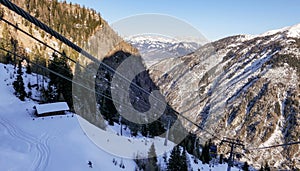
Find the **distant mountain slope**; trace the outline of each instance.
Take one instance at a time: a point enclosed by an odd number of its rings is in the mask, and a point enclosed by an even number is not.
[[[166,59],[156,64],[150,68],[150,75],[154,81],[173,108],[212,132],[220,138],[226,136],[243,140],[247,148],[261,147],[295,141],[299,141],[300,133],[300,44],[300,24],[256,36],[246,36],[242,35],[225,38],[203,46],[194,53],[183,57]],[[272,167],[289,169],[293,166],[300,168],[300,145],[295,145],[266,150],[245,152],[239,151],[245,155],[242,160],[246,160],[258,167],[267,160]],[[202,136],[212,137],[199,130],[197,135]],[[225,154],[229,151],[223,147],[219,151]]]
[[[126,38],[128,43],[129,43],[133,46],[138,49],[145,63],[148,67],[166,58],[169,58],[183,56],[191,53],[198,49],[201,45],[195,42],[182,41],[175,39],[173,39],[156,35],[138,35],[140,36],[135,36],[127,38]]]

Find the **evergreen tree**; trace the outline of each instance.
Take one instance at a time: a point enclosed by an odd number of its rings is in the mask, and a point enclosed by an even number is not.
[[[243,170],[244,171],[249,171],[249,166],[247,162],[245,162],[242,168]]]
[[[148,123],[146,128],[148,128],[147,131],[148,133],[149,131],[149,135],[151,139],[152,137],[160,135],[165,132],[165,129],[162,124],[158,121],[153,121],[155,122]]]
[[[17,72],[18,74],[16,79],[13,83],[13,86],[15,90],[15,93],[20,100],[23,101],[24,101],[26,96],[28,95],[26,94],[24,84],[22,76],[22,68],[21,61],[19,61],[18,71]]]
[[[31,66],[28,64],[27,63],[26,72],[27,74],[31,74],[32,73]]]
[[[149,127],[148,129],[148,124],[143,124],[141,127],[141,133],[143,136],[148,138],[149,132],[148,134]]]
[[[15,93],[20,100],[23,101],[25,100],[26,94],[24,86],[24,84],[22,76],[19,74],[18,74],[16,79],[13,84],[13,86],[16,92]]]
[[[271,170],[268,164],[268,162],[265,163],[264,171],[270,171]]]
[[[195,139],[195,148],[193,152],[193,153],[196,158],[196,162],[198,158],[199,160],[201,156],[200,152],[200,148],[199,141],[196,137]]]
[[[224,155],[222,154],[220,154],[219,164],[223,164]]]
[[[57,92],[56,101],[59,101],[60,95],[62,95],[64,99],[68,104],[70,107],[71,109],[73,105],[72,98],[72,82],[53,73],[50,73],[50,85],[54,85],[57,89]],[[66,55],[64,51],[60,59],[54,52],[52,56],[53,58],[48,68],[53,71],[69,79],[72,79],[73,76],[71,70],[70,66],[68,65]]]
[[[163,160],[166,164],[167,162],[167,154],[168,153],[164,152],[163,156]]]
[[[57,96],[58,96],[56,87],[54,85],[48,84],[48,87],[46,91],[45,89],[45,95],[44,93],[45,99],[45,101],[50,102],[51,102],[51,103],[56,101]]]
[[[103,92],[104,96],[103,95],[100,105],[101,103],[100,113],[101,111],[101,113],[108,122],[108,124],[113,126],[114,124],[114,117],[117,115],[115,115],[117,112],[116,107],[115,109],[114,104],[112,100],[106,97],[111,97],[110,92],[107,90]],[[133,131],[135,130],[130,130]]]
[[[171,153],[167,166],[167,170],[170,171],[180,171],[181,167],[179,164],[180,162],[180,158],[181,156],[179,146],[175,146],[171,152]]]
[[[187,156],[186,157],[187,154],[185,148],[184,148],[180,158],[180,166],[181,166],[180,170],[183,171],[188,171]]]
[[[13,57],[14,65],[16,69],[16,67],[17,62],[16,55],[15,53],[17,53],[18,45],[18,41],[15,39],[11,37],[10,42],[10,43],[12,47],[12,51],[14,52]]]
[[[31,23],[29,26],[29,34],[33,35],[31,34],[33,34],[32,25]]]
[[[209,164],[210,160],[211,160],[209,152],[210,144],[206,142],[202,150],[201,159],[204,164]]]
[[[167,170],[170,171],[187,171],[188,169],[188,165],[187,154],[185,148],[183,148],[182,154],[180,148],[178,145],[174,147],[171,153],[169,160],[167,164]]]
[[[12,62],[12,58],[11,54],[7,53],[5,57],[6,59],[6,64],[11,64]]]
[[[153,142],[149,150],[148,155],[148,161],[146,166],[146,170],[153,171],[158,171],[158,167],[159,168],[157,164],[157,158],[155,150],[154,144]]]
[[[22,61],[20,59],[18,66],[17,74],[18,73],[20,75],[22,75],[23,74],[22,69]]]
[[[3,48],[7,49],[12,50],[12,45],[10,41],[11,40],[11,36],[10,36],[11,34],[9,29],[8,24],[5,23],[2,30],[3,46]]]

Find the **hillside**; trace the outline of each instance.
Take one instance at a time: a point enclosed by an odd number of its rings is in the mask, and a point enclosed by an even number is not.
[[[6,109],[0,113],[2,130],[0,134],[6,140],[0,143],[0,148],[8,153],[0,153],[0,159],[9,158],[11,163],[1,164],[0,168],[6,170],[12,169],[21,170],[30,165],[29,170],[88,170],[88,161],[93,161],[93,168],[108,170],[133,170],[142,169],[148,165],[148,160],[128,160],[123,158],[130,158],[141,155],[147,157],[149,148],[153,142],[159,152],[158,161],[154,164],[165,170],[174,144],[170,141],[168,146],[163,146],[164,136],[157,136],[166,130],[167,121],[175,119],[173,108],[166,108],[164,115],[160,120],[144,125],[133,124],[125,120],[119,121],[120,114],[116,113],[112,102],[98,94],[104,92],[111,97],[111,90],[110,83],[105,79],[111,79],[115,73],[107,68],[86,58],[67,47],[60,42],[1,5],[1,17],[16,25],[15,29],[1,22],[1,47],[14,53],[7,53],[1,50],[1,62],[8,64],[1,66],[1,83],[3,90],[2,100],[9,99],[6,103],[1,103],[1,108]],[[13,1],[28,12],[88,51],[97,58],[115,69],[129,56],[134,55],[137,60],[136,65],[146,71],[139,75],[134,81],[150,91],[157,89],[148,74],[141,58],[137,53],[136,49],[122,40],[95,11],[63,2],[26,0],[27,1]],[[33,116],[33,106],[39,103],[50,103],[57,101],[66,101],[75,113],[69,113],[64,116],[58,116],[38,118]],[[88,74],[79,79],[90,79],[89,82],[83,82],[84,87],[95,80],[97,84],[95,88],[99,90],[96,97],[97,103],[88,103],[90,99],[96,95],[88,91],[81,91],[86,99],[79,99],[71,93],[74,85],[68,80],[79,73]],[[187,151],[178,146],[179,154],[190,169],[208,169],[212,167],[201,163],[193,156],[186,152],[191,150],[191,145]],[[131,91],[133,99],[143,99],[134,101],[135,106],[143,110],[149,106],[148,96],[133,88]],[[20,28],[62,53],[58,54],[38,43],[17,29]],[[100,148],[107,147],[126,154],[118,157],[111,155],[114,151],[103,152],[108,148]],[[170,131],[172,141],[176,138],[174,132],[183,131],[182,127]],[[106,121],[99,119],[98,113],[90,110],[95,108],[101,111]],[[116,130],[120,130],[120,124],[126,125],[123,131],[126,136],[120,136]],[[33,73],[25,73],[25,68],[16,70],[15,66],[32,68]],[[134,152],[116,148],[121,144],[130,147]],[[65,57],[68,56],[83,66],[76,68],[77,66]],[[225,164],[216,164],[215,170],[224,170]],[[94,140],[100,140],[100,145],[96,144]],[[12,107],[14,105],[20,106],[17,110]],[[82,105],[88,110],[80,110]],[[16,162],[20,162],[16,167],[12,164]],[[79,101],[73,104],[73,98]],[[43,67],[36,67],[37,63]],[[95,73],[91,73],[92,68]],[[58,76],[56,72],[63,76]],[[197,144],[199,153],[199,144]]]
[[[95,141],[118,152],[120,143],[146,155],[153,141],[158,151],[165,148],[162,144],[169,124],[171,126],[169,140],[177,143],[182,140],[178,133],[187,132],[178,154],[187,158],[184,163],[190,163],[189,168],[196,170],[211,169],[208,165],[202,164],[198,159],[204,160],[204,152],[200,155],[199,146],[204,146],[211,138],[217,145],[222,137],[238,138],[244,142],[248,150],[239,150],[242,162],[246,161],[258,168],[267,161],[274,168],[289,169],[300,166],[299,156],[300,152],[298,145],[260,151],[253,148],[291,142],[299,140],[299,110],[300,44],[299,25],[265,33],[257,36],[240,35],[226,38],[200,47],[195,53],[189,53],[197,48],[192,44],[153,41],[143,41],[142,46],[148,47],[140,53],[148,52],[152,45],[172,54],[165,59],[148,68],[136,48],[127,43],[112,30],[96,11],[72,4],[48,0],[12,0],[18,5],[96,57],[101,64],[86,58],[2,6],[0,14],[5,19],[63,53],[59,56],[49,49],[33,40],[19,31],[1,22],[0,26],[0,47],[10,50],[27,59],[35,74],[24,75],[27,94],[24,101],[19,101],[13,94],[12,83],[17,73],[9,63],[16,65],[19,61],[4,51],[0,51],[0,61],[9,65],[0,65],[2,72],[1,84],[4,94],[1,105],[5,112],[0,114],[1,125],[4,129],[0,134],[6,139],[0,146],[9,149],[0,159],[10,158],[14,162],[21,160],[17,157],[29,158],[16,169],[23,169],[25,165],[31,165],[31,170],[56,170],[62,167],[66,170],[74,170],[74,163],[79,163],[78,170],[89,169],[86,162],[91,159],[97,168],[104,168],[108,170],[123,170],[121,162],[125,163],[126,170],[133,170],[137,167],[146,167],[144,162],[129,160],[123,160],[124,156],[114,157],[97,148]],[[46,103],[63,100],[67,101],[78,115],[70,113],[64,117],[49,117],[36,119],[30,116],[32,107],[37,103]],[[147,121],[153,116],[163,113],[156,121],[145,124],[138,124],[124,118],[117,110],[126,111],[128,116],[133,113],[124,102],[129,94],[129,106],[142,113],[151,109],[151,99],[149,94],[155,90],[164,103],[171,104],[162,112],[157,109],[148,116],[138,118],[139,121]],[[112,86],[113,79],[120,75],[122,81],[127,80],[122,77],[135,69],[143,70],[129,79],[129,87],[123,82]],[[37,67],[29,62],[34,62],[60,73],[73,81],[68,81]],[[185,120],[178,121],[177,111],[207,130],[200,130]],[[166,169],[170,153],[159,157],[157,163],[162,169]],[[125,70],[120,73],[115,72],[131,56],[136,60]],[[229,147],[220,145],[218,153],[228,156]],[[58,156],[69,159],[65,164],[54,158]],[[224,171],[225,164],[217,164],[214,169]],[[118,130],[123,129],[121,125],[125,125],[124,136],[119,136]],[[28,83],[35,85],[38,89],[30,91]],[[117,105],[110,99],[114,96],[120,101]],[[75,64],[64,57],[68,56],[78,62]],[[10,162],[4,169],[9,169],[15,166]],[[136,155],[124,151],[126,157]],[[16,112],[12,105],[21,105]],[[159,100],[153,105],[160,109]],[[52,92],[59,91],[52,100]],[[114,94],[116,89],[124,90]],[[74,82],[82,84],[78,88]],[[56,138],[63,141],[51,141]],[[20,148],[13,147],[21,144]],[[108,141],[107,137],[114,137]],[[35,77],[41,82],[35,81]]]
[[[136,53],[136,50],[122,40],[110,27],[105,20],[101,18],[100,13],[96,12],[95,10],[79,6],[78,4],[68,4],[64,1],[62,2],[46,0],[37,1],[35,0],[15,0],[11,1],[41,21],[79,46],[90,52],[100,60],[107,56],[109,56],[113,51],[122,49],[129,52]],[[13,50],[12,39],[15,43],[16,51],[20,54],[27,56],[32,60],[44,66],[47,66],[51,57],[53,50],[46,48],[45,46],[29,37],[23,33],[3,22],[0,22],[0,33],[1,43],[3,47]],[[60,52],[65,51],[67,56],[76,61],[79,60],[80,54],[76,52],[39,28],[8,9],[1,5],[0,8],[3,18],[37,38]],[[95,39],[103,45],[102,47],[106,47],[105,52],[103,49],[99,50],[95,50],[90,45]],[[0,53],[0,59],[2,62],[6,62],[6,53]],[[74,70],[74,63],[69,62]]]
[[[10,63],[15,65],[19,63],[20,58],[26,59],[32,69],[32,72],[40,74],[46,77],[52,77],[52,84],[55,84],[55,87],[61,87],[58,94],[56,95],[55,100],[66,100],[71,107],[76,109],[76,105],[73,106],[72,93],[72,83],[63,79],[59,78],[53,74],[49,73],[49,68],[71,79],[76,75],[75,67],[77,63],[82,67],[78,69],[84,72],[87,66],[94,63],[90,60],[43,31],[12,11],[1,5],[0,8],[1,17],[21,29],[58,51],[56,52],[25,34],[21,31],[11,26],[3,21],[0,22],[0,47],[12,52],[16,52],[16,55],[11,54],[0,50],[0,62],[7,64]],[[45,0],[40,1],[32,0],[26,0],[16,1],[14,3],[49,26],[50,27],[87,51],[100,61],[114,53],[121,50],[128,53],[137,54],[137,50],[120,38],[101,17],[95,10],[85,8],[75,4],[68,4],[64,2]],[[87,118],[93,118],[89,112],[84,112],[80,115]],[[49,101],[49,96],[39,101],[43,103]],[[45,86],[40,86],[40,90],[45,92]],[[95,73],[89,73],[96,75],[98,67],[96,63]],[[103,125],[103,121],[94,125]],[[92,76],[91,80],[95,79]],[[94,120],[90,119],[91,123]]]
[[[300,45],[300,24],[256,36],[239,35],[222,39],[203,46],[194,53],[183,57],[164,60],[150,68],[150,76],[159,87],[162,93],[173,108],[184,115],[202,126],[220,138],[226,137],[237,138],[243,141],[248,149],[298,141],[299,139],[300,126],[299,121],[300,95],[300,55],[299,51]],[[300,149],[298,145],[263,150],[239,151],[243,155],[242,160],[254,164],[258,169],[262,163],[267,161],[273,168],[290,169],[294,167],[300,168]],[[205,132],[198,130],[198,136],[204,140],[212,137],[217,142],[220,141]],[[225,154],[229,149],[224,146],[218,152]],[[187,127],[191,127],[188,123],[184,123]],[[197,130],[193,126],[190,130]]]
[[[136,149],[141,153],[147,153],[152,143],[154,143],[156,148],[169,148],[162,145],[164,140],[158,137],[152,138],[147,138],[142,136],[136,137],[131,137],[129,131],[124,129],[124,136],[119,135],[120,126],[109,126],[106,131],[101,130],[88,122],[78,115],[73,113],[67,113],[67,115],[43,117],[38,118],[32,115],[33,106],[38,104],[27,97],[25,101],[20,101],[14,94],[14,90],[12,84],[15,78],[14,69],[13,65],[6,65],[0,64],[0,90],[1,94],[0,99],[1,101],[0,106],[1,110],[0,115],[0,135],[1,139],[0,144],[0,170],[42,170],[46,171],[57,170],[87,171],[92,170],[118,170],[122,171],[126,170],[131,171],[137,170],[138,167],[135,160],[128,159],[108,153],[107,148],[100,148],[106,146],[115,147],[115,145],[131,146],[132,148]],[[201,164],[201,161],[197,164],[193,162],[193,155],[187,154],[188,160],[191,161],[189,167],[195,170],[209,170],[211,166]],[[83,125],[92,131],[95,137],[101,138],[102,146],[97,146],[83,130]],[[23,78],[26,84],[30,83],[35,84],[37,74],[25,74],[25,68],[23,68],[24,73]],[[165,158],[160,154],[158,157],[158,163],[162,170],[166,168]],[[226,168],[226,164],[216,164],[212,170],[217,171],[222,171]],[[39,93],[26,87],[26,91],[33,91],[32,95],[38,98]],[[170,156],[170,152],[166,151],[167,161]],[[91,169],[88,164],[90,160],[93,164]],[[128,149],[122,149],[126,152],[131,151]],[[233,167],[234,171],[240,170]]]

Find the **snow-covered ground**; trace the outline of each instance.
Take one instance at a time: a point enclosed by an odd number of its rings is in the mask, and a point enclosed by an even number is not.
[[[86,136],[82,130],[78,121],[79,116],[71,114],[68,114],[64,116],[58,116],[42,118],[33,118],[30,114],[33,107],[36,103],[30,100],[22,102],[12,94],[14,91],[12,86],[7,86],[9,75],[2,64],[0,64],[0,93],[1,91],[0,100],[0,170],[73,170],[81,171],[90,169],[87,163],[91,161],[95,170],[124,170],[117,165],[116,167],[112,162],[114,158],[120,163],[122,159],[111,155],[105,152],[96,146]],[[126,170],[134,170],[135,164],[133,160],[129,160],[123,159]]]
[[[0,157],[0,170],[7,171],[5,170],[16,171],[35,170],[39,171],[50,170],[67,170],[71,171],[98,170],[110,171],[119,170],[135,170],[136,166],[135,162],[131,159],[122,158],[109,153],[93,143],[87,136],[81,127],[81,123],[85,123],[85,127],[89,126],[99,138],[103,138],[106,143],[108,138],[110,143],[118,144],[121,148],[123,144],[120,136],[115,136],[120,128],[120,126],[109,127],[107,132],[97,128],[90,124],[78,115],[70,113],[62,116],[58,116],[39,118],[32,117],[33,106],[37,103],[29,99],[23,102],[18,99],[13,93],[14,91],[11,84],[14,79],[12,76],[13,66],[0,64]],[[152,142],[157,146],[163,142],[163,138],[146,139],[142,137],[132,138],[124,129],[124,139],[133,146],[143,153],[147,153]],[[194,170],[210,170],[209,165],[202,165],[200,160],[198,165],[194,163],[191,155],[187,155],[191,162],[191,167]],[[29,80],[34,85],[35,75],[24,74],[23,78],[26,86]],[[222,171],[226,170],[227,164],[214,166],[211,170]],[[163,163],[163,157],[159,156],[158,161],[163,167],[167,164]],[[91,161],[93,168],[89,168],[88,161]],[[125,168],[120,168],[120,163],[124,164]],[[234,167],[233,171],[240,170]],[[33,97],[37,94],[33,92]],[[113,164],[114,160],[118,164]],[[145,143],[146,140],[150,143]]]

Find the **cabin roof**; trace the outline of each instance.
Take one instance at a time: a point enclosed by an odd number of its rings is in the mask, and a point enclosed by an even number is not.
[[[40,104],[35,106],[37,111],[37,114],[42,114],[55,112],[66,111],[70,110],[69,107],[66,102],[56,102],[58,103],[54,103]]]

